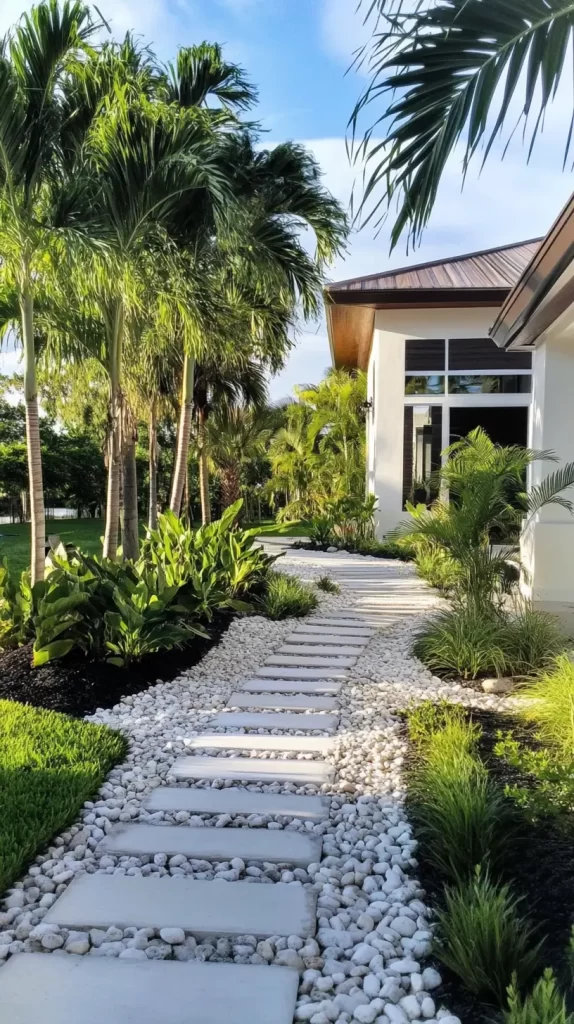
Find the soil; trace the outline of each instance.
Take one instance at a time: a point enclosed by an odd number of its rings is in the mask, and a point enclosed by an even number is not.
[[[570,1011],[574,1008],[570,971],[567,959],[567,950],[574,919],[574,858],[572,854],[574,839],[574,821],[548,819],[534,824],[521,815],[517,835],[512,837],[513,853],[502,881],[510,883],[515,893],[523,900],[522,911],[538,929],[538,937],[544,941],[540,968],[551,967],[561,982],[561,990],[566,996]],[[514,737],[534,749],[539,746],[531,730],[509,715],[473,709],[472,716],[483,730],[479,747],[481,755],[496,781],[503,787],[507,784],[532,787],[533,781],[492,752],[499,732],[512,730]],[[467,991],[457,976],[438,963],[434,964],[442,975],[444,983],[439,991],[441,1001],[466,1024],[491,1024],[503,1016],[493,1006],[483,1003]],[[418,872],[421,883],[428,893],[431,905],[437,906],[441,902],[443,883],[434,868],[426,862],[421,847]]]
[[[145,690],[159,682],[170,681],[199,662],[211,647],[217,644],[228,627],[232,616],[222,614],[210,624],[210,639],[194,638],[193,643],[180,650],[176,649],[148,656],[127,668],[121,668],[102,661],[90,660],[76,653],[38,668],[31,667],[32,643],[0,655],[0,699],[7,699],[79,717],[91,714],[98,708],[111,708],[122,698]]]

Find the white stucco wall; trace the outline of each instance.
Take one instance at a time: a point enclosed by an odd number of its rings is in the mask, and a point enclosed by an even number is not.
[[[402,509],[405,343],[406,339],[485,338],[497,314],[497,308],[485,308],[390,310],[377,311],[368,372],[369,398],[373,399],[374,408],[368,424],[367,480],[370,493],[376,494],[378,499],[377,536],[382,537],[395,527],[404,516]],[[441,404],[441,397],[429,396],[426,404]],[[488,404],[488,396],[480,396],[481,404]],[[515,396],[503,396],[507,399]]]
[[[574,311],[570,310],[566,319],[562,318],[541,340],[534,354],[534,366],[529,445],[538,450],[552,449],[561,461],[557,464],[539,461],[531,466],[529,483],[535,487],[551,472],[566,462],[574,461]],[[570,624],[574,624],[574,518],[567,510],[557,505],[548,505],[541,510],[528,525],[522,536],[522,560],[525,567],[524,591],[538,606],[559,613],[567,620],[570,612]],[[574,501],[572,489],[564,495]]]

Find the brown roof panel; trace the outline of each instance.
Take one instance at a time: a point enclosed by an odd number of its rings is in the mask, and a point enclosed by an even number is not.
[[[522,242],[467,254],[449,259],[433,261],[382,272],[378,274],[331,283],[327,288],[328,294],[369,291],[368,292],[395,290],[467,289],[512,288],[540,246],[541,238],[536,238]]]

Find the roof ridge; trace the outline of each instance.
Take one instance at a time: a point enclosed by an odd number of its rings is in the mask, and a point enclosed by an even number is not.
[[[326,285],[326,291],[335,290],[339,287],[359,282],[383,278],[387,276],[396,275],[403,273],[415,272],[422,269],[450,264],[489,254],[505,251],[509,249],[517,249],[523,246],[543,242],[543,236],[539,236],[520,241],[473,251],[455,256],[398,267],[376,273],[332,282]]]

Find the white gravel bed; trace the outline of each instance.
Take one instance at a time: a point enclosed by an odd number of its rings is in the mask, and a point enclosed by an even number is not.
[[[392,713],[420,699],[445,697],[472,706],[499,708],[509,702],[439,680],[408,654],[412,635],[421,620],[405,619],[397,628],[377,633],[359,658],[337,698],[342,720],[330,755],[272,753],[268,757],[328,760],[340,773],[334,785],[297,787],[294,783],[244,784],[251,792],[315,794],[332,793],[330,819],[316,823],[276,816],[191,814],[185,811],[149,813],[141,808],[142,798],[169,780],[174,759],[186,753],[186,739],[206,729],[213,711],[220,711],[239,682],[249,677],[296,627],[298,619],[274,623],[256,616],[235,620],[219,646],[181,677],[119,702],[112,710],[97,712],[91,719],[120,729],[130,736],[131,748],[125,763],[112,770],[96,801],[85,804],[80,823],[62,834],[16,885],[0,915],[0,960],[15,952],[38,950],[140,959],[175,958],[293,966],[302,972],[295,1020],[321,1024],[405,1024],[424,1021],[460,1024],[431,994],[441,984],[438,971],[424,965],[432,935],[431,916],[416,878],[416,842],[405,816],[402,770],[406,745],[400,720]],[[257,941],[252,935],[198,942],[180,929],[120,929],[73,931],[42,924],[43,916],[78,871],[134,875],[165,875],[271,884],[280,881],[311,887],[318,895],[318,929],[316,939],[294,936]],[[98,843],[117,821],[190,826],[262,827],[310,832],[323,837],[322,862],[293,870],[289,865],[234,860],[218,863],[162,854],[140,858],[97,854]],[[302,562],[308,552],[295,552],[277,566],[310,579],[328,573],[328,558],[313,553],[313,565]],[[352,609],[352,594],[322,595],[320,613]],[[392,562],[389,575],[413,575],[411,566]],[[222,789],[232,783],[220,781],[188,784]],[[205,748],[216,756],[238,756],[241,752]],[[245,751],[246,756],[264,757],[264,751]]]

